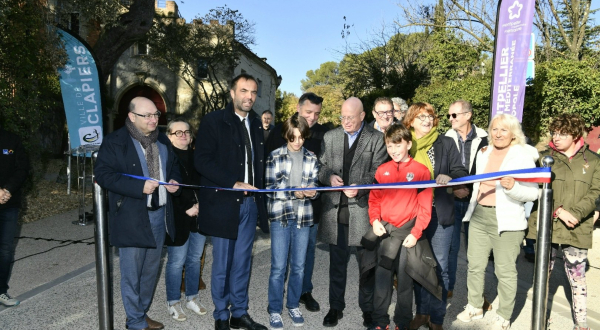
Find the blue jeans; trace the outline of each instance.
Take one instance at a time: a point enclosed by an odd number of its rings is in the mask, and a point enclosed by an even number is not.
[[[315,254],[316,248],[318,227],[318,223],[316,223],[310,227],[309,232],[308,244],[306,254],[306,260],[304,269],[304,273],[302,289],[301,293],[312,292],[313,289],[312,278],[314,268]]]
[[[152,233],[156,242],[156,248],[141,248],[133,247],[119,248],[121,279],[121,294],[127,318],[126,326],[130,329],[143,329],[149,326],[146,321],[146,314],[150,307],[158,278],[161,255],[166,233],[164,220],[165,214],[165,207],[155,211],[148,211]]]
[[[460,248],[462,221],[465,215],[469,205],[469,202],[455,200],[454,205],[454,209],[455,221],[450,250],[448,265],[448,279],[449,277],[448,290],[453,291],[455,286],[458,257],[459,252]]]
[[[256,230],[258,210],[254,197],[245,197],[240,207],[240,220],[237,228],[230,228],[239,232],[236,240],[217,237],[212,237],[213,251],[213,261],[211,277],[211,293],[215,309],[213,313],[214,320],[227,320],[232,316],[238,318],[248,313],[248,288],[251,269],[252,249]]]
[[[443,324],[446,311],[446,304],[449,280],[448,275],[448,264],[450,248],[454,228],[454,224],[445,226],[438,223],[436,209],[433,207],[431,220],[427,228],[425,229],[424,234],[429,241],[435,258],[437,262],[436,272],[442,289],[442,300],[439,300],[417,282],[414,282],[416,308],[417,314],[430,315],[431,324]]]
[[[289,221],[287,226],[283,227],[279,221],[274,221],[270,223],[271,241],[271,268],[269,280],[268,297],[269,304],[268,309],[269,313],[282,313],[285,278],[285,274],[289,256],[290,270],[288,283],[286,307],[290,309],[299,307],[299,301],[302,290],[307,247],[309,239],[310,227],[305,227],[297,228],[297,221]]]
[[[14,256],[14,240],[18,227],[18,216],[19,208],[7,208],[0,210],[0,294],[6,294],[9,288],[8,283]]]
[[[190,232],[188,239],[183,246],[168,246],[168,259],[165,271],[165,277],[167,297],[167,302],[171,305],[180,301],[181,294],[180,291],[183,267],[185,264],[185,294],[188,301],[198,296],[198,290],[200,271],[200,264],[201,258],[204,248],[206,237],[198,233]]]

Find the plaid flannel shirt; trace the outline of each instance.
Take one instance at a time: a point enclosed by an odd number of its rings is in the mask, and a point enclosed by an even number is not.
[[[282,226],[286,226],[288,220],[297,220],[298,228],[303,227],[307,227],[313,225],[313,213],[312,204],[308,198],[297,199],[293,192],[289,191],[281,192],[267,193],[267,206],[270,221],[281,221]],[[288,153],[287,144],[271,152],[268,158],[266,165],[266,174],[265,183],[266,189],[277,189],[290,188],[289,183],[290,174],[292,167],[292,160]],[[301,186],[305,187],[312,186],[318,186],[318,161],[316,155],[303,147],[302,150],[303,154]],[[299,200],[298,214],[294,214],[293,200]],[[318,192],[311,199],[318,198]]]

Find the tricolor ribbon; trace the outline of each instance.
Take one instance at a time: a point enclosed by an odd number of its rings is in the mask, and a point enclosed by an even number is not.
[[[513,177],[516,181],[542,183],[550,183],[551,179],[551,170],[548,166],[543,168],[534,168],[505,171],[474,175],[455,179],[452,180],[445,185],[439,185],[433,180],[409,182],[385,183],[361,185],[329,187],[314,187],[275,189],[262,189],[252,190],[216,187],[169,183],[146,177],[127,174],[122,175],[142,180],[150,180],[155,181],[162,185],[175,185],[185,187],[200,189],[212,189],[230,191],[247,191],[269,193],[283,191],[305,191],[309,190],[324,191],[334,191],[348,189],[404,189],[427,188],[435,188],[468,184],[485,181],[497,180],[503,177]]]

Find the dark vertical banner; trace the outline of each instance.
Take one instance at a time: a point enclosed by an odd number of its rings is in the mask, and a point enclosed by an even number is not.
[[[522,121],[529,51],[535,6],[535,0],[502,0],[498,6],[496,29],[496,40],[495,40],[493,77],[491,98],[491,118],[497,114],[505,113],[513,115]]]
[[[68,57],[65,67],[59,69],[61,90],[70,138],[71,148],[75,149],[83,145],[100,145],[103,139],[102,120],[102,112],[99,74],[96,62],[89,48],[85,43],[66,31],[58,28],[56,30],[63,39]]]

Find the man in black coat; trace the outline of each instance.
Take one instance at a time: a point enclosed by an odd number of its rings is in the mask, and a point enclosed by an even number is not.
[[[175,234],[171,195],[179,190],[176,185],[159,185],[156,180],[174,183],[181,182],[179,167],[169,139],[157,130],[158,120],[160,113],[152,101],[143,97],[135,97],[130,103],[126,126],[108,135],[104,140],[100,148],[94,170],[95,177],[99,185],[108,191],[108,212],[110,243],[119,248],[121,279],[121,293],[127,318],[125,326],[129,329],[164,329],[162,324],[149,318],[146,313],[150,307],[159,274],[161,255],[166,233],[173,239]],[[123,173],[152,178],[155,180],[142,180],[122,175]]]
[[[213,261],[211,279],[211,292],[214,305],[215,329],[222,330],[231,329],[266,330],[266,327],[252,320],[248,313],[248,287],[251,268],[252,249],[256,230],[257,218],[260,218],[260,226],[264,231],[268,226],[265,206],[262,194],[254,194],[248,191],[264,187],[263,177],[265,157],[264,138],[259,117],[252,109],[257,94],[258,86],[255,78],[244,73],[232,79],[230,90],[232,101],[225,109],[212,112],[203,117],[197,136],[195,154],[195,166],[201,177],[201,186],[243,189],[247,191],[226,191],[215,189],[199,189],[199,207],[201,215],[198,219],[199,230],[204,234],[212,236],[213,252]]]
[[[318,123],[318,121],[321,111],[323,98],[313,93],[309,92],[302,95],[299,99],[297,107],[297,112],[308,121],[310,129],[310,137],[304,143],[304,147],[318,156],[321,151],[321,145],[324,134],[328,131],[327,127]],[[321,215],[321,200],[318,198],[311,201],[312,202],[314,218],[314,225],[310,227],[310,231],[305,264],[302,294],[299,301],[303,303],[308,311],[315,312],[320,310],[320,305],[312,296],[313,285],[312,282],[312,276],[314,268],[314,262],[318,228]],[[272,131],[266,143],[267,149],[267,154],[287,143],[281,133],[282,124],[278,124]]]
[[[19,208],[21,204],[21,197],[22,187],[27,177],[29,170],[29,166],[28,157],[19,137],[0,128],[0,175],[0,304],[7,306],[14,306],[20,304],[19,300],[15,299],[8,295],[8,282],[10,275],[10,270],[14,254],[14,238],[17,232],[18,225],[17,224]]]

